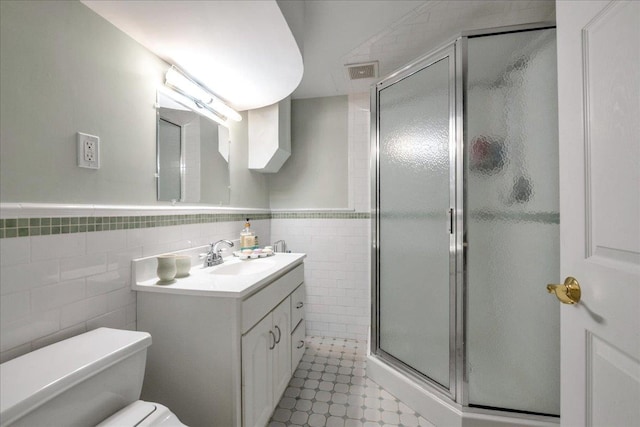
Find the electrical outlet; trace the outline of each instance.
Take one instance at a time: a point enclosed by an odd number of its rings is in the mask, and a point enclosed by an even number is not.
[[[85,140],[84,143],[84,160],[87,162],[94,162],[95,160],[95,144],[93,141],[89,140]]]
[[[77,133],[77,147],[78,151],[77,156],[78,166],[84,168],[99,169],[100,167],[99,152],[99,147],[100,137],[79,132]]]

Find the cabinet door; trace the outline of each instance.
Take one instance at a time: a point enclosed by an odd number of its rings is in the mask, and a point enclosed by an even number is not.
[[[272,412],[274,399],[273,390],[273,361],[275,345],[275,336],[272,330],[272,315],[268,315],[242,337],[242,397],[243,427],[264,427],[267,423]]]
[[[273,394],[276,404],[280,397],[285,390],[291,376],[291,333],[290,322],[291,318],[290,303],[290,298],[288,297],[273,310],[273,329],[277,339],[277,343],[273,351]]]
[[[291,346],[292,361],[291,366],[291,376],[295,371],[299,363],[303,356],[305,351],[305,345],[306,327],[305,322],[303,319],[297,326],[292,333],[291,338],[292,339]]]
[[[293,331],[299,323],[304,317],[305,286],[303,282],[291,295],[291,327]]]

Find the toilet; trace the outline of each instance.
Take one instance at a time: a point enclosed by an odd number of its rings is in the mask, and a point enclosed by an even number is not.
[[[152,344],[149,333],[105,328],[99,328],[40,349],[11,360],[0,365],[0,427],[73,426],[127,427],[140,426],[185,427],[171,411],[161,404],[139,400],[144,376],[147,348]]]

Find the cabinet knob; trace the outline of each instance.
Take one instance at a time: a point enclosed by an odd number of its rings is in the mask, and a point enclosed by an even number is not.
[[[300,340],[297,346],[298,349],[302,348],[304,345],[304,341],[302,340]]]
[[[301,301],[297,303],[296,308],[299,309],[303,307],[304,305],[305,304]]]

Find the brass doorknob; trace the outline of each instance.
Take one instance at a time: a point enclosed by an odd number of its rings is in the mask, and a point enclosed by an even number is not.
[[[564,304],[575,304],[579,302],[581,297],[581,291],[580,286],[578,282],[575,278],[571,277],[567,277],[563,285],[557,284],[548,284],[547,289],[549,293],[555,293],[556,297]]]

